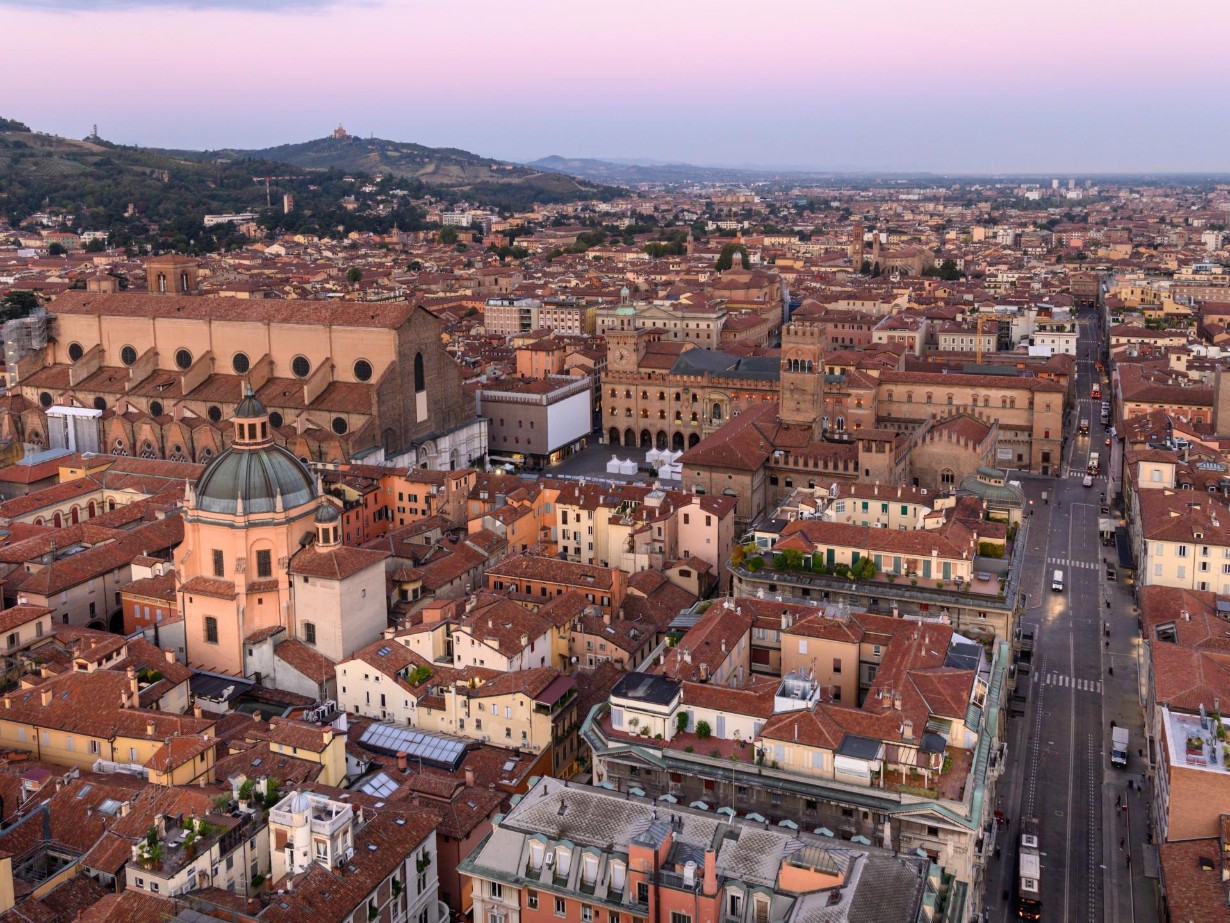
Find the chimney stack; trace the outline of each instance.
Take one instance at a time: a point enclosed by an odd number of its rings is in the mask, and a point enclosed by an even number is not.
[[[706,896],[716,896],[718,888],[716,868],[716,851],[712,848],[705,849],[704,860],[704,869],[703,888],[702,893]]]
[[[473,787],[475,784],[475,774],[473,768],[469,767],[465,767],[465,783],[467,787]]]
[[[41,703],[44,708],[50,705],[53,697],[53,694],[51,690],[44,688],[40,692]]]
[[[407,768],[407,761],[408,755],[406,751],[399,751],[396,756],[398,769],[404,772]]]

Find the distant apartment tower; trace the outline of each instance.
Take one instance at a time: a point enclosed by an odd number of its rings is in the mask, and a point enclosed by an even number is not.
[[[288,214],[294,210],[294,196],[289,193],[283,194],[283,208],[284,214]]]

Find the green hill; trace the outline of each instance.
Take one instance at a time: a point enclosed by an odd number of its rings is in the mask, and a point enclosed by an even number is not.
[[[328,235],[358,231],[414,230],[423,226],[423,212],[392,192],[397,189],[414,199],[430,194],[447,203],[461,200],[506,209],[621,195],[623,190],[579,180],[572,176],[505,163],[458,150],[370,139],[335,137],[255,151],[179,151],[119,145],[94,137],[76,140],[30,131],[22,122],[0,118],[0,213],[15,225],[37,211],[60,211],[71,215],[73,228],[111,231],[113,245],[149,244],[191,251],[229,246],[235,239],[229,229],[203,233],[202,218],[205,213],[256,212],[267,229]],[[283,216],[280,207],[283,192],[294,195],[295,211]],[[342,198],[354,198],[358,208],[343,208]]]
[[[213,159],[241,157],[279,162],[313,170],[335,169],[354,174],[391,176],[417,180],[438,194],[448,193],[484,204],[519,207],[534,203],[566,202],[595,198],[606,199],[623,194],[623,190],[578,179],[559,171],[546,171],[483,157],[460,149],[427,147],[419,144],[345,135],[256,150],[224,150],[197,155],[177,151],[184,156],[202,156]]]

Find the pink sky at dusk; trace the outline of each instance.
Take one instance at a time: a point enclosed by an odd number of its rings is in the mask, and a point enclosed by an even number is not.
[[[1227,73],[1223,42],[1230,29],[1230,8],[1205,0],[1178,7],[1119,0],[1016,3],[896,0],[864,5],[821,0],[760,4],[667,0],[606,3],[377,0],[337,3],[140,0],[0,0],[0,115],[22,119],[37,129],[82,137],[96,121],[103,136],[116,141],[166,147],[258,147],[319,137],[342,121],[353,133],[466,148],[491,156],[526,160],[550,154],[863,169],[1002,170],[1225,170],[1230,124],[1217,102]]]

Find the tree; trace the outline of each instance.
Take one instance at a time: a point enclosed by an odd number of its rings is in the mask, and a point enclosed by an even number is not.
[[[64,256],[67,252],[66,248],[61,244],[57,242],[52,242],[48,248],[48,254],[51,256]]]
[[[750,265],[746,248],[741,244],[725,244],[721,251],[715,267],[718,272],[729,270],[733,267],[735,253],[739,254],[741,267],[747,270]]]
[[[36,292],[25,290],[15,290],[7,293],[0,301],[0,320],[5,320],[25,317],[43,304]]]
[[[872,266],[870,260],[865,259],[860,263],[859,274],[865,276],[869,276],[872,270]]]
[[[439,235],[440,244],[451,245],[456,243],[458,238],[458,233],[456,227],[452,226],[445,226],[440,230]]]
[[[84,247],[85,252],[96,253],[105,252],[106,246],[103,240],[99,238],[93,238],[86,243]]]
[[[945,281],[955,281],[960,279],[962,275],[954,260],[950,258],[946,258],[940,264],[938,273],[940,278]]]
[[[347,270],[346,277],[348,283],[352,285],[357,285],[363,278],[363,270],[356,266],[352,266]]]

